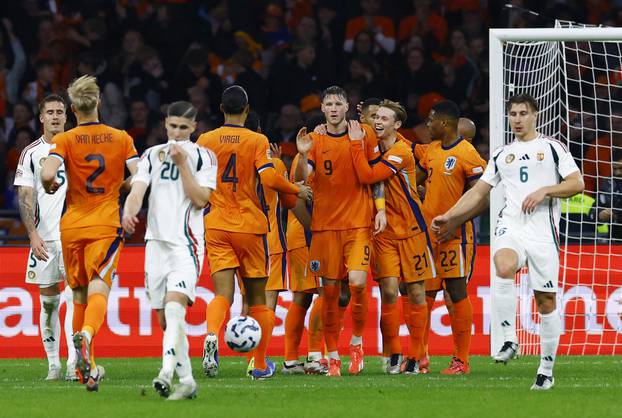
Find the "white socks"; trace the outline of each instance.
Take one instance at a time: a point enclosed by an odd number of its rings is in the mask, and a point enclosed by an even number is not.
[[[189,383],[193,381],[189,356],[189,345],[185,333],[185,320],[186,308],[177,302],[168,302],[165,306],[166,329],[164,333],[163,342],[163,359],[162,372],[172,377],[174,371],[177,368],[181,383]]]
[[[353,335],[351,336],[350,345],[362,345],[362,336],[357,336]]]
[[[76,361],[76,354],[73,343],[73,312],[74,308],[73,301],[73,291],[69,286],[65,286],[63,293],[66,309],[64,321],[64,330],[68,349],[67,366],[68,370],[74,368]]]
[[[60,328],[59,315],[60,295],[50,296],[46,296],[40,295],[40,301],[41,309],[39,321],[41,336],[44,348],[48,359],[49,367],[55,367],[60,368],[60,357],[59,353],[60,341]]]
[[[557,309],[547,314],[541,314],[540,333],[541,359],[537,373],[549,376],[553,376],[553,367],[559,342],[559,339],[561,331],[561,319]]]
[[[494,280],[494,295],[493,293],[494,302],[493,306],[496,314],[497,319],[500,323],[502,327],[504,336],[504,341],[518,342],[516,331],[517,294],[515,285],[513,279],[506,279],[495,277]]]

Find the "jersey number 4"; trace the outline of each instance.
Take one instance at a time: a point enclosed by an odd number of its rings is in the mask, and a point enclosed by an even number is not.
[[[95,161],[98,163],[98,167],[94,170],[92,174],[87,177],[86,188],[88,193],[97,194],[101,194],[105,193],[104,187],[94,187],[93,184],[97,177],[102,174],[105,170],[105,160],[102,154],[90,154],[84,157],[87,162]]]
[[[237,160],[237,156],[234,152],[230,157],[221,176],[221,183],[234,183],[232,188],[233,192],[237,192],[237,184],[239,180],[237,176],[237,168],[236,164]]]

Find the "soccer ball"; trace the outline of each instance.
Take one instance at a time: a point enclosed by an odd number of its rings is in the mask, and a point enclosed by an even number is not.
[[[248,352],[256,348],[261,339],[262,334],[260,325],[253,317],[241,315],[231,318],[228,322],[226,326],[224,338],[227,345],[233,350],[237,352]]]

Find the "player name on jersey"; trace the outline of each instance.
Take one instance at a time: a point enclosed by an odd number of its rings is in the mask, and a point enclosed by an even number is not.
[[[111,133],[104,133],[102,134],[95,134],[89,135],[83,134],[75,135],[75,139],[76,143],[81,144],[94,144],[109,143],[113,142],[113,137]]]

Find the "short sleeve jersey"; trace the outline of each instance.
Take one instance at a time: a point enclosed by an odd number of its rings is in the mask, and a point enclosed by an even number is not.
[[[545,198],[531,214],[523,214],[522,209],[522,203],[527,195],[543,187],[559,184],[560,180],[580,170],[565,145],[554,139],[539,134],[538,137],[530,141],[515,141],[494,151],[489,163],[481,180],[494,187],[501,183],[505,185],[505,206],[498,217],[498,226],[507,225],[528,234],[530,239],[543,242],[557,242],[557,228],[560,220],[561,210],[558,198]]]
[[[270,226],[270,230],[267,237],[268,241],[269,254],[278,254],[286,252],[287,250],[285,231],[283,224],[283,211],[278,192],[268,187],[264,187],[264,191]],[[272,158],[271,160],[278,175],[288,179],[287,169],[284,163],[278,158]]]
[[[313,190],[313,210],[311,226],[311,231],[341,230],[370,227],[372,218],[372,206],[371,195],[369,186],[361,184],[356,176],[350,150],[350,140],[346,130],[343,134],[330,134],[322,135],[311,133],[313,144],[308,156],[309,163],[314,170],[311,178]],[[379,151],[376,136],[372,128],[366,125],[361,125],[365,133],[364,143],[367,159],[373,164],[379,161]]]
[[[143,154],[138,164],[137,172],[132,178],[132,183],[141,182],[150,186],[149,207],[145,240],[159,240],[181,245],[202,246],[204,241],[204,231],[203,208],[196,208],[184,191],[182,180],[178,167],[173,163],[169,153],[169,143],[176,142],[187,154],[187,163],[199,186],[216,190],[217,164],[216,156],[209,150],[187,141],[173,141],[149,148]]]
[[[266,234],[269,228],[265,202],[262,202],[263,189],[259,175],[263,170],[273,167],[270,157],[269,146],[266,136],[237,125],[224,125],[219,128],[201,135],[196,144],[209,148],[216,154],[218,162],[217,188],[211,197],[204,220],[206,229],[212,229],[253,234]]]
[[[64,162],[68,181],[67,198],[67,209],[61,220],[60,230],[95,226],[111,226],[120,228],[120,188],[124,180],[125,167],[128,162],[138,158],[132,138],[124,131],[113,128],[99,122],[80,124],[71,130],[55,135],[49,155]]]
[[[288,251],[295,250],[293,249],[308,247],[310,242],[310,234],[306,233],[303,227],[294,214],[290,212],[287,219],[287,229],[286,234]],[[297,153],[292,162],[291,169],[290,178],[293,178],[293,173],[298,163],[299,157]],[[306,182],[312,187],[311,181]]]
[[[56,181],[62,186],[53,194],[46,193],[41,183],[40,176],[41,170],[43,163],[48,156],[51,145],[41,138],[28,145],[23,151],[22,151],[15,174],[14,185],[19,186],[32,187],[35,199],[34,218],[37,231],[40,237],[45,241],[60,240],[60,221],[64,204],[67,187],[65,168],[63,163],[57,172]]]
[[[434,141],[428,145],[424,155],[419,163],[421,168],[427,172],[426,193],[423,204],[423,210],[427,223],[431,222],[433,218],[446,212],[461,198],[470,182],[481,177],[486,166],[486,162],[482,159],[471,143],[459,137],[456,142],[445,148],[440,141]]]

